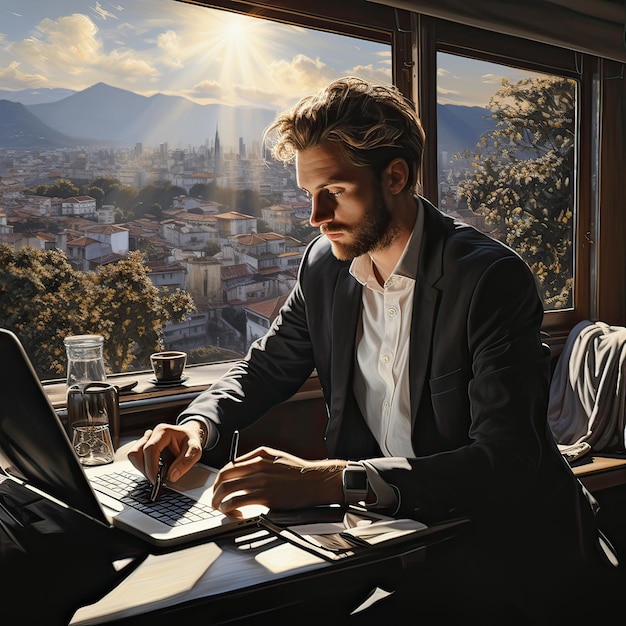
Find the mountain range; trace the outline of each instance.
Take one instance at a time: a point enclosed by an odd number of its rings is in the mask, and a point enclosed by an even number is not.
[[[200,105],[182,97],[159,94],[148,97],[102,83],[98,83],[80,92],[64,90],[8,92],[0,91],[0,109],[0,148],[37,149],[95,144],[131,147],[138,143],[154,147],[165,142],[171,148],[205,145],[212,145],[217,131],[222,147],[237,151],[240,138],[251,148],[250,142],[260,141],[263,129],[275,118],[276,110],[257,107],[232,107],[218,104]],[[483,133],[493,127],[494,123],[485,108],[450,105],[438,105],[439,148],[452,153],[474,145]]]

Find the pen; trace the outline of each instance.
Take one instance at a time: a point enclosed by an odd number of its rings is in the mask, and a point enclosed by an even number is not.
[[[231,463],[234,463],[236,458],[238,454],[239,436],[239,432],[240,431],[236,430],[233,432],[233,436],[231,444],[230,453],[229,459]]]
[[[151,492],[150,499],[151,502],[156,502],[163,488],[166,477],[170,466],[175,456],[167,449],[162,452],[162,453],[159,459],[159,465],[156,480]]]

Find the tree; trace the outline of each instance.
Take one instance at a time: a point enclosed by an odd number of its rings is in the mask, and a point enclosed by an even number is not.
[[[573,176],[575,125],[575,88],[571,79],[552,77],[523,79],[514,84],[504,78],[501,88],[490,99],[489,108],[497,121],[495,130],[483,137],[475,152],[466,151],[455,157],[469,159],[472,165],[465,178],[459,182],[459,191],[470,209],[484,218],[485,224],[493,228],[492,234],[520,253],[530,266],[536,278],[545,306],[554,309],[570,307],[573,281],[572,239],[573,235]]]
[[[137,195],[135,208],[144,207],[138,212],[144,211],[156,204],[160,205],[163,209],[168,209],[172,207],[174,198],[182,195],[186,195],[186,190],[181,187],[173,185],[167,181],[157,181],[156,183],[148,185],[142,188]],[[134,217],[143,217],[138,214]]]
[[[180,322],[195,309],[191,295],[183,290],[161,292],[150,282],[142,253],[132,252],[126,259],[101,267],[97,271],[83,273],[74,271],[61,250],[43,251],[28,247],[15,251],[6,245],[0,245],[0,326],[11,329],[18,335],[41,378],[56,378],[65,374],[66,358],[63,340],[66,335],[99,333],[105,338],[104,355],[108,371],[117,372],[147,367],[150,353],[163,348],[163,328],[167,321]]]
[[[42,196],[64,198],[76,197],[80,195],[80,190],[74,183],[69,180],[63,179],[58,179],[55,183],[48,185],[39,185],[33,190],[33,194]]]

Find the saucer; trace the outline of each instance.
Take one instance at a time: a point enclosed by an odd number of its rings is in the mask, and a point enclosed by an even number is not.
[[[147,379],[148,384],[149,383],[160,387],[175,386],[183,385],[182,384],[190,378],[184,374],[180,379],[164,381],[160,381],[153,377]]]

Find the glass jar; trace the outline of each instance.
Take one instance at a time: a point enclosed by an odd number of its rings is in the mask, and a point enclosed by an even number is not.
[[[66,337],[64,341],[67,355],[67,386],[107,380],[103,356],[103,335],[75,335]]]

